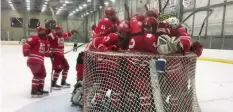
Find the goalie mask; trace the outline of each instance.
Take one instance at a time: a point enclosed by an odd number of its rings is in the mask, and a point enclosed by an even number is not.
[[[178,28],[180,24],[179,25],[179,20],[175,17],[170,17],[167,21],[167,22],[169,26],[169,27],[174,28]]]

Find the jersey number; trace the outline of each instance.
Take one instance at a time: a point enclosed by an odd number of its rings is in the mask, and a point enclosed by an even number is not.
[[[134,48],[135,44],[135,40],[133,39],[131,39],[130,42],[129,48]]]
[[[58,38],[58,46],[64,46],[64,38]]]
[[[40,43],[39,52],[43,54],[45,53],[45,44],[44,43]]]

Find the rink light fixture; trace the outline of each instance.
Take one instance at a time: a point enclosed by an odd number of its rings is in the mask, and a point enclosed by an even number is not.
[[[46,6],[48,3],[49,2],[45,2]]]
[[[116,0],[112,0],[110,1],[114,3],[115,1]]]
[[[80,9],[76,9],[76,12],[80,11],[78,10]]]
[[[26,0],[27,3],[30,3],[30,0]]]
[[[100,10],[103,6],[99,6]]]
[[[87,4],[83,4],[83,7],[87,7]]]
[[[12,4],[12,2],[10,1],[7,3]]]
[[[106,1],[106,2],[103,3],[105,4],[106,6],[110,3]]]
[[[84,8],[81,6],[78,8],[81,10]]]

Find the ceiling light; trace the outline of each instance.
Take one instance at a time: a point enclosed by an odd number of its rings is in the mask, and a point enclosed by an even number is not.
[[[10,1],[7,3],[11,4],[13,2]]]
[[[13,4],[8,4],[12,7],[13,7]]]
[[[115,0],[110,0],[113,2],[115,2]]]
[[[46,5],[43,5],[43,7],[46,7]]]
[[[61,9],[58,9],[59,12]]]
[[[76,9],[76,11],[79,11],[79,9]]]
[[[84,7],[88,6],[86,5],[88,4],[83,4]]]
[[[30,5],[30,3],[27,3],[27,5]]]
[[[65,3],[69,3],[69,1],[65,1]]]
[[[29,7],[31,6],[26,6]]]
[[[104,4],[107,5],[110,3],[106,1]]]
[[[26,2],[30,2],[30,0],[26,0]]]
[[[64,7],[59,7],[62,9]]]
[[[66,4],[63,4],[63,6],[66,6]]]
[[[86,14],[88,15],[90,13],[87,12]]]
[[[48,2],[45,2],[45,4],[48,4]]]
[[[102,7],[103,6],[99,6],[100,10]]]
[[[50,0],[46,0],[44,1],[48,1]]]
[[[82,6],[81,6],[78,8],[82,10]]]
[[[89,11],[92,13],[94,11]]]
[[[27,10],[30,10],[30,8],[27,8]]]

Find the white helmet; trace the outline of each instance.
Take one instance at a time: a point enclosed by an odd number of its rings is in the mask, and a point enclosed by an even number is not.
[[[168,23],[170,27],[174,28],[178,28],[179,24],[179,20],[175,17],[171,17],[169,18],[168,19]]]

